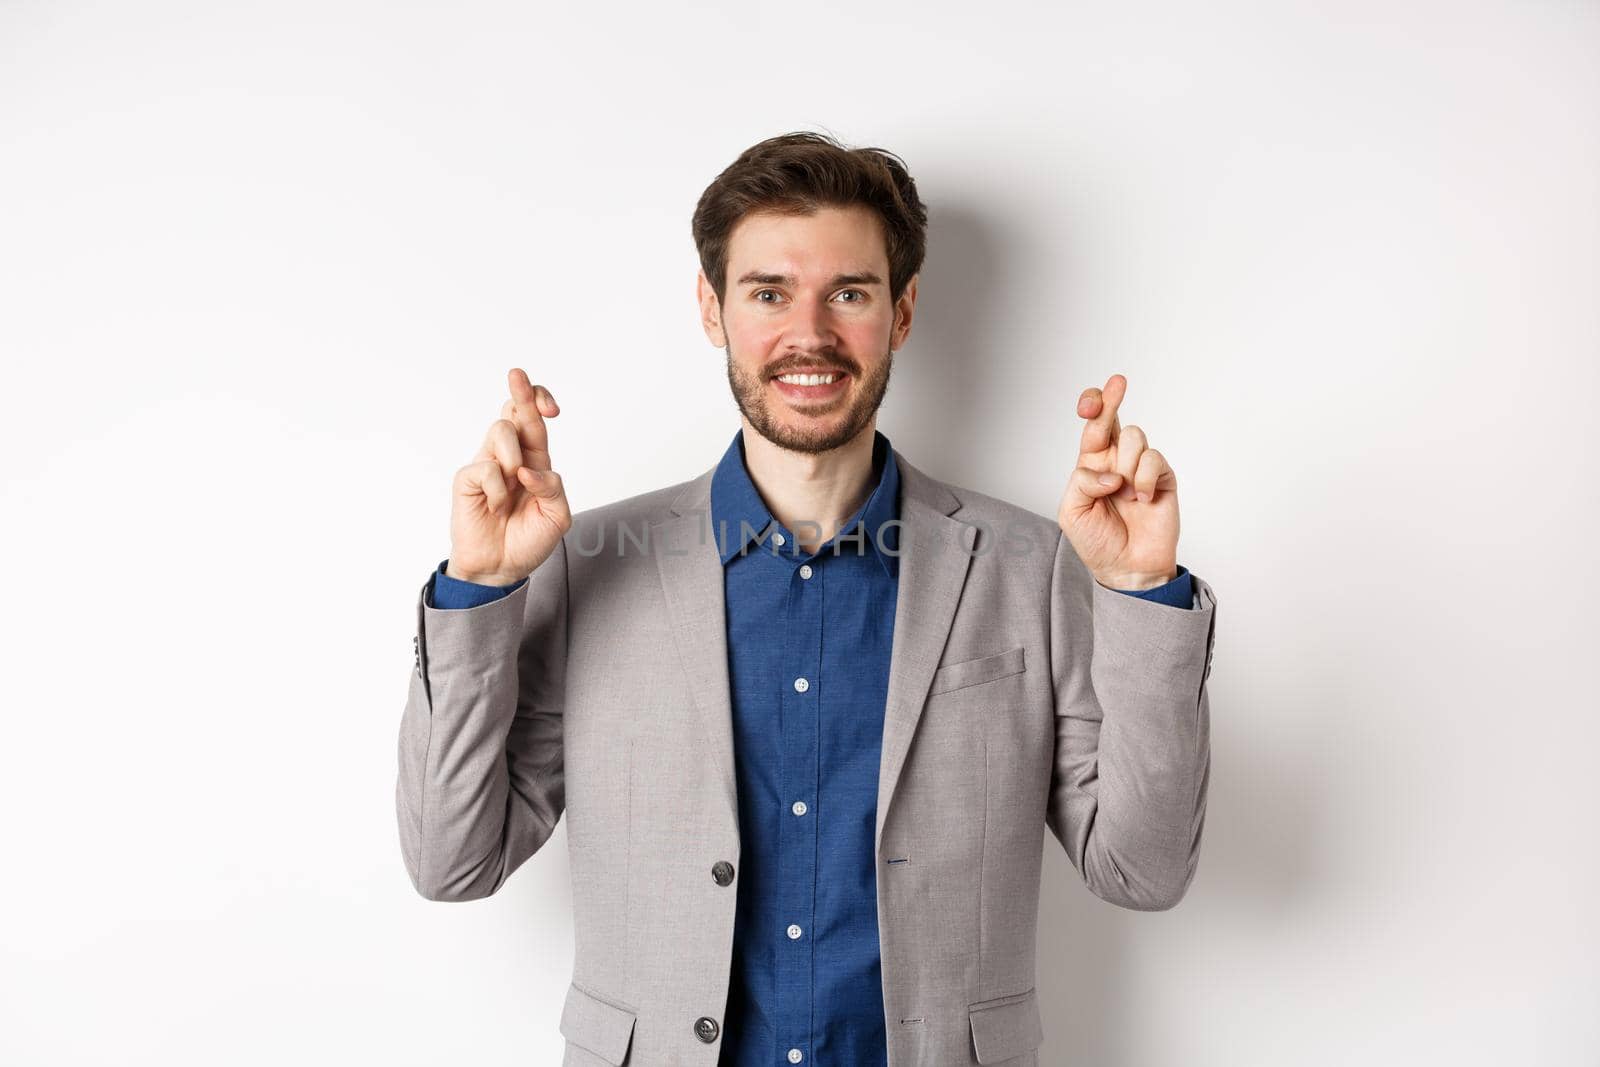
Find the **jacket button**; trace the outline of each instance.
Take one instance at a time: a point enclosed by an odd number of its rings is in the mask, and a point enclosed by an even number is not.
[[[719,1032],[718,1022],[709,1017],[700,1017],[694,1024],[695,1034],[703,1043],[711,1043],[715,1041]]]
[[[726,887],[734,880],[734,869],[732,864],[726,861],[718,861],[712,868],[713,877],[718,885]]]

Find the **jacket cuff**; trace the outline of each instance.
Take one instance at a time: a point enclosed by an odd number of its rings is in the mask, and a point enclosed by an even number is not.
[[[1193,605],[1193,585],[1190,573],[1181,563],[1174,578],[1162,585],[1143,590],[1114,590],[1125,595],[1189,610]]]
[[[427,588],[427,606],[441,610],[460,610],[474,608],[494,601],[508,595],[526,582],[527,577],[507,586],[494,586],[455,579],[444,573],[448,560],[443,560],[437,567]]]
[[[1185,575],[1193,583],[1192,604],[1180,607],[1131,596],[1092,581],[1095,642],[1095,658],[1101,667],[1145,678],[1144,685],[1155,686],[1166,682],[1178,693],[1199,685],[1208,674],[1215,635],[1215,597],[1209,585],[1197,576]]]

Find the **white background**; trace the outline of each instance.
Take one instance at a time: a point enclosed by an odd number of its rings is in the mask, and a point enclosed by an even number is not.
[[[689,216],[703,187],[749,143],[788,129],[819,129],[905,157],[933,217],[916,318],[879,425],[922,470],[1053,515],[1077,444],[1076,395],[1119,371],[1131,382],[1124,413],[1176,467],[1184,525],[1178,558],[1217,589],[1212,791],[1200,873],[1175,911],[1126,913],[1092,898],[1049,837],[1038,976],[1049,1065],[1593,1064],[1600,1060],[1600,777],[1595,665],[1596,358],[1600,353],[1600,8],[1591,3],[604,5],[330,3],[94,3],[0,2],[0,324],[5,584],[0,1060],[13,1064],[555,1063],[572,946],[565,828],[492,899],[461,906],[422,901],[401,866],[392,800],[418,587],[447,551],[448,483],[500,409],[507,366],[523,365],[561,399],[554,454],[578,509],[685,479],[713,465],[737,426],[721,360],[697,325]]]

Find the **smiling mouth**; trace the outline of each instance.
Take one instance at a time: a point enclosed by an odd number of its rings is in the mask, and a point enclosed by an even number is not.
[[[788,384],[810,386],[831,384],[837,379],[844,376],[841,372],[831,371],[818,373],[796,373],[784,374],[775,376],[776,380],[782,381]]]
[[[787,399],[794,401],[808,401],[829,399],[842,393],[850,376],[842,371],[831,371],[798,372],[775,375],[770,379],[775,388]]]

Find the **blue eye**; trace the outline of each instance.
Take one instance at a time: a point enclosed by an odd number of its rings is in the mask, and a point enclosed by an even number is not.
[[[845,293],[854,293],[863,298],[865,297],[865,293],[858,289],[848,289],[840,291],[842,296]],[[851,302],[861,302],[860,300],[850,301]]]
[[[763,301],[759,298],[764,294],[771,293],[775,293],[775,291],[770,289],[762,289],[753,294],[757,298],[757,302],[771,302],[769,301]]]

